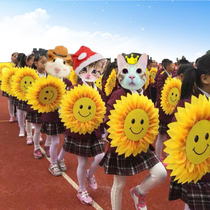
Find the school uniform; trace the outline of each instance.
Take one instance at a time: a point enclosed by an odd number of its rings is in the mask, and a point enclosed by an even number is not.
[[[125,158],[124,154],[119,156],[117,152],[116,154],[116,147],[112,147],[111,148],[110,143],[107,151],[105,155],[99,165],[103,167],[104,167],[106,175],[107,174],[111,174],[125,176],[131,176],[145,170],[149,169],[155,165],[159,162],[159,160],[154,152],[149,148],[148,149],[146,153],[142,152],[134,157],[133,155],[129,155],[131,156]],[[114,105],[116,102],[116,100],[120,100],[122,95],[123,96],[127,96],[127,93],[131,93],[130,91],[122,88],[121,88],[113,92],[113,93],[109,100],[107,104],[107,112],[105,116],[105,122],[108,122],[108,116],[110,115],[110,111],[114,109]],[[109,127],[106,123],[105,127],[108,129]],[[111,139],[107,139],[110,141],[111,143]]]
[[[105,146],[104,142],[100,140],[102,136],[103,126],[103,124],[102,124],[90,134],[89,133],[83,134],[75,133],[70,131],[70,129],[66,129],[65,133],[67,137],[66,137],[64,141],[63,146],[64,151],[80,156],[87,157],[93,157],[104,152],[105,148]],[[101,96],[103,101],[105,100],[103,92],[98,88],[97,89],[98,91]],[[82,81],[80,83],[82,86]]]
[[[41,118],[42,114],[43,113],[39,113],[38,110],[34,110],[31,105],[27,104],[26,111],[27,111],[26,120],[31,123],[37,124],[41,124],[42,122]],[[37,71],[36,71],[40,78],[43,77],[41,76],[47,77],[47,75],[45,71],[43,74],[42,74]]]
[[[168,126],[168,125],[172,120],[173,115],[166,115],[161,106],[161,93],[163,89],[163,87],[167,78],[170,76],[169,73],[164,70],[163,70],[156,79],[157,97],[156,108],[160,109],[159,110],[159,122],[160,120],[159,127],[159,133],[162,134],[167,134]]]
[[[118,81],[118,79],[116,79],[116,83],[114,89],[113,87],[112,93],[108,96],[106,96],[105,90],[105,86],[107,82],[107,80],[109,77],[110,76],[106,76],[102,78],[102,91],[104,95],[104,101],[106,105],[110,97],[113,92],[120,88]]]
[[[61,134],[65,132],[65,128],[63,123],[59,117],[58,109],[53,112],[46,113],[42,113],[41,119],[43,123],[42,124],[41,133],[46,133],[48,135],[57,135]],[[72,85],[70,81],[68,79],[64,78],[63,77],[63,81],[66,85],[66,90],[70,90],[69,89]]]
[[[7,92],[3,91],[2,92],[2,96],[5,97],[9,97],[10,96]]]
[[[182,184],[178,184],[177,181],[174,181],[174,177],[171,178],[170,188],[169,195],[169,200],[173,200],[180,199],[187,203],[190,209],[193,210],[205,210],[210,209],[210,173],[206,173],[195,185],[194,182],[193,182]],[[191,103],[191,96],[187,98],[182,100],[178,103],[177,107],[185,107],[185,102],[190,103]],[[196,89],[193,95],[197,96],[197,98],[199,94],[204,94],[201,90],[197,89]],[[173,122],[177,120],[173,117]],[[175,113],[177,109],[176,109],[174,113]]]

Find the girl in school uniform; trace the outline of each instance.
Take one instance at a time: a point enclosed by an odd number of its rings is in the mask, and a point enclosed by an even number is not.
[[[26,107],[27,113],[26,118],[27,122],[32,123],[34,123],[33,124],[35,128],[34,130],[33,141],[27,143],[30,144],[34,143],[34,156],[36,159],[40,159],[42,158],[42,154],[40,148],[40,143],[41,127],[42,123],[41,116],[42,114],[37,111],[33,110],[30,105],[27,105],[27,109]],[[47,59],[45,55],[39,54],[35,56],[34,61],[34,67],[36,70],[39,77],[43,77],[42,76],[46,77],[47,75],[45,71],[45,66]],[[45,152],[47,157],[50,157],[49,151],[50,147],[50,138],[47,134],[47,136],[44,147]]]
[[[77,174],[77,178],[79,183],[79,187],[77,195],[78,199],[85,205],[91,205],[93,201],[91,197],[87,191],[85,184],[85,180],[87,181],[88,185],[91,190],[97,190],[97,183],[94,174],[98,168],[100,162],[104,155],[104,151],[105,147],[104,142],[100,140],[103,137],[101,133],[102,127],[100,126],[99,128],[94,130],[90,135],[89,133],[83,134],[75,133],[70,131],[68,128],[66,131],[67,138],[66,136],[63,146],[64,151],[71,153],[76,155],[78,160]],[[73,63],[73,68],[75,72],[81,80],[79,84],[84,84],[92,87],[98,90],[103,100],[103,94],[101,90],[97,88],[94,82],[99,78],[104,70],[106,62],[102,55],[94,52],[90,49],[88,47],[82,46],[76,53],[72,55]],[[87,171],[88,157],[94,157],[93,161],[92,161],[88,170]]]
[[[150,174],[141,184],[134,187],[130,190],[131,195],[134,201],[135,208],[139,210],[145,210],[148,208],[146,206],[145,197],[149,190],[153,189],[155,187],[165,180],[167,174],[165,169],[153,151],[149,148],[146,153],[142,152],[135,156],[131,154],[131,155],[126,158],[124,154],[120,155],[116,152],[116,147],[111,147],[109,144],[108,150],[105,155],[100,164],[105,169],[105,173],[114,175],[114,179],[113,184],[111,191],[111,200],[112,210],[121,210],[122,192],[125,186],[127,176],[132,176],[139,173],[144,170],[149,170]],[[107,104],[107,112],[105,116],[105,123],[109,122],[109,117],[116,104],[116,100],[121,100],[122,95],[123,96],[127,97],[127,93],[134,93],[143,94],[143,87],[146,81],[146,75],[147,55],[143,54],[140,58],[137,63],[133,65],[126,63],[125,59],[120,55],[118,55],[117,59],[119,71],[118,76],[118,81],[122,87],[114,92],[111,96]],[[132,123],[135,123],[135,120],[132,120]],[[106,123],[107,130],[109,126]],[[113,140],[109,139],[110,143]],[[144,123],[141,120],[140,123]]]
[[[197,183],[192,182],[183,184],[178,184],[176,180],[175,182],[173,177],[171,180],[169,196],[169,200],[173,200],[180,199],[185,202],[185,210],[205,210],[210,209],[210,173],[206,173]],[[185,107],[185,103],[191,103],[191,97],[192,95],[197,97],[201,94],[206,96],[209,100],[210,92],[210,54],[206,54],[199,59],[198,63],[197,68],[192,67],[185,72],[181,90],[181,98],[177,106],[177,107]],[[176,121],[174,117],[172,121]]]

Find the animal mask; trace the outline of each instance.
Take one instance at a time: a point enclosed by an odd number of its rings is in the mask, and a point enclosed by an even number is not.
[[[118,69],[118,78],[119,82],[123,88],[130,90],[141,90],[145,83],[147,78],[146,75],[147,57],[147,55],[143,53],[136,64],[128,64],[125,60],[123,56],[119,54],[117,57]]]
[[[82,69],[78,74],[79,77],[84,81],[89,82],[93,82],[97,80],[103,73],[105,68],[106,63],[106,59],[101,59],[103,60],[100,60],[90,64]]]
[[[48,58],[45,69],[47,73],[55,77],[63,78],[69,76],[71,69],[70,65],[72,61],[71,57],[68,53],[67,48],[66,48],[62,46],[58,46],[53,50],[48,50],[47,54]]]

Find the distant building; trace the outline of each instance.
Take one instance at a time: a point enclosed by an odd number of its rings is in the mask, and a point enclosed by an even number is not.
[[[46,55],[47,58],[47,52],[49,51],[41,48],[37,49],[39,48],[33,48],[33,51],[35,55],[39,54],[43,54]]]

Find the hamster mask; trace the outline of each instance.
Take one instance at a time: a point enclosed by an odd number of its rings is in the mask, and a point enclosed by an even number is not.
[[[46,72],[51,75],[55,77],[61,78],[68,77],[70,73],[71,69],[71,67],[70,65],[72,61],[71,57],[67,52],[67,48],[66,48],[62,46],[58,46],[53,50],[48,50],[47,57],[48,55],[48,59],[45,68]]]
[[[106,59],[102,59],[102,60],[97,61],[83,68],[78,74],[79,77],[84,81],[89,82],[93,82],[97,80],[103,73],[105,68],[106,63]]]
[[[142,89],[142,88],[146,82],[147,78],[146,73],[147,59],[147,55],[143,53],[136,64],[128,64],[125,60],[123,56],[119,54],[117,57],[118,69],[118,78],[119,82],[123,88],[130,90],[138,90]]]

